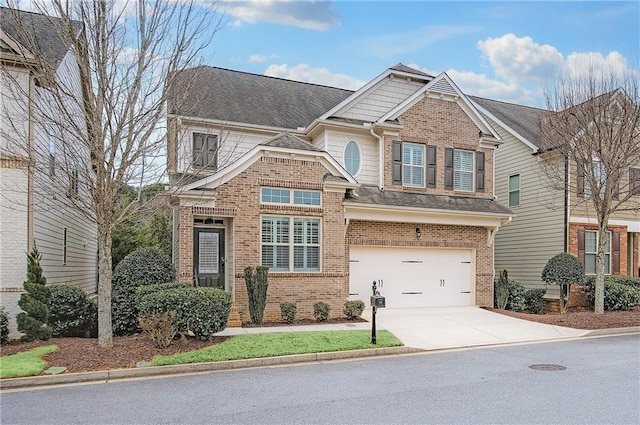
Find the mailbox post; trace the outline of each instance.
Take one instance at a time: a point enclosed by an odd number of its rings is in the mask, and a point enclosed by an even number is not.
[[[372,308],[372,325],[371,340],[371,344],[375,345],[377,344],[376,329],[376,313],[378,307],[384,308],[386,303],[384,298],[377,289],[377,283],[380,283],[380,287],[384,286],[383,285],[383,280],[377,281],[379,282],[373,281],[372,288],[373,294],[370,300]]]

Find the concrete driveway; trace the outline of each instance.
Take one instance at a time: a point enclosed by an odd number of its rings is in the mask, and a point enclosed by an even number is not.
[[[579,330],[527,321],[492,312],[476,307],[434,307],[412,308],[378,308],[376,316],[376,329],[385,329],[391,332],[403,342],[406,346],[428,350],[535,341],[549,340],[585,336],[589,331]],[[363,313],[363,318],[371,321],[372,310],[368,307]]]

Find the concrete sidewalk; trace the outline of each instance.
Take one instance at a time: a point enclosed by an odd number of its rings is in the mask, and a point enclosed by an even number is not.
[[[379,309],[376,318],[377,330],[389,330],[404,343],[404,347],[379,348],[351,351],[307,354],[253,359],[166,366],[154,366],[93,372],[60,374],[0,380],[0,391],[32,387],[85,383],[104,383],[121,380],[238,369],[253,367],[268,367],[307,362],[327,361],[379,356],[423,353],[431,351],[532,342],[550,341],[563,339],[631,333],[640,333],[640,327],[588,331],[548,325],[523,320],[475,307],[444,307],[440,308],[427,308]],[[361,316],[369,322],[342,323],[236,328],[228,328],[215,335],[228,336],[248,334],[288,332],[371,330],[371,309],[366,309]]]

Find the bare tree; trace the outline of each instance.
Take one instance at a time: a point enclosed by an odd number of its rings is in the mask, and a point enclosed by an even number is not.
[[[613,214],[626,211],[636,218],[640,210],[640,176],[638,172],[640,165],[640,77],[636,71],[629,71],[623,75],[614,71],[597,71],[590,69],[578,76],[562,76],[545,93],[547,107],[551,112],[541,123],[542,132],[546,145],[545,159],[540,162],[548,183],[556,190],[564,191],[566,196],[571,196],[574,210],[579,207],[598,222],[598,239],[596,260],[595,313],[604,313],[605,250],[607,243],[607,229]]]
[[[56,178],[64,182],[60,186],[68,189],[54,197],[94,221],[97,225],[99,269],[98,287],[99,343],[103,346],[112,346],[111,298],[112,262],[111,252],[112,232],[116,225],[146,206],[142,196],[123,206],[119,202],[120,190],[126,184],[139,188],[165,179],[166,131],[166,100],[180,71],[199,65],[216,32],[225,24],[226,18],[214,2],[190,0],[32,0],[32,8],[43,15],[75,59],[72,72],[78,73],[79,91],[55,77],[58,71],[45,56],[30,57],[29,62],[37,74],[40,86],[46,90],[47,101],[32,105],[34,120],[45,123],[56,147]],[[16,2],[8,1],[21,42],[31,52],[43,51],[38,46],[47,41],[38,38],[28,20],[22,19]],[[42,184],[52,185],[50,179]]]

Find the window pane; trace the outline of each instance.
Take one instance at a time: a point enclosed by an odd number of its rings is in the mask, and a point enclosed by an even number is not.
[[[509,177],[509,191],[519,190],[520,188],[520,176],[518,175],[514,175]]]
[[[517,206],[520,204],[519,199],[519,191],[509,192],[509,206]]]
[[[473,152],[456,150],[454,152],[454,170],[473,172]]]
[[[289,246],[276,246],[276,262],[275,267],[276,269],[287,270],[289,269]]]
[[[594,254],[586,254],[585,257],[585,273],[593,274],[596,273],[596,255]]]
[[[294,191],[294,204],[299,205],[309,205],[320,206],[320,193],[311,191]]]
[[[586,231],[585,234],[585,252],[590,253],[596,253],[597,251],[597,233],[592,231]]]
[[[346,146],[345,151],[345,167],[350,174],[355,175],[358,171],[360,167],[360,150],[357,144],[353,141],[349,141]]]

